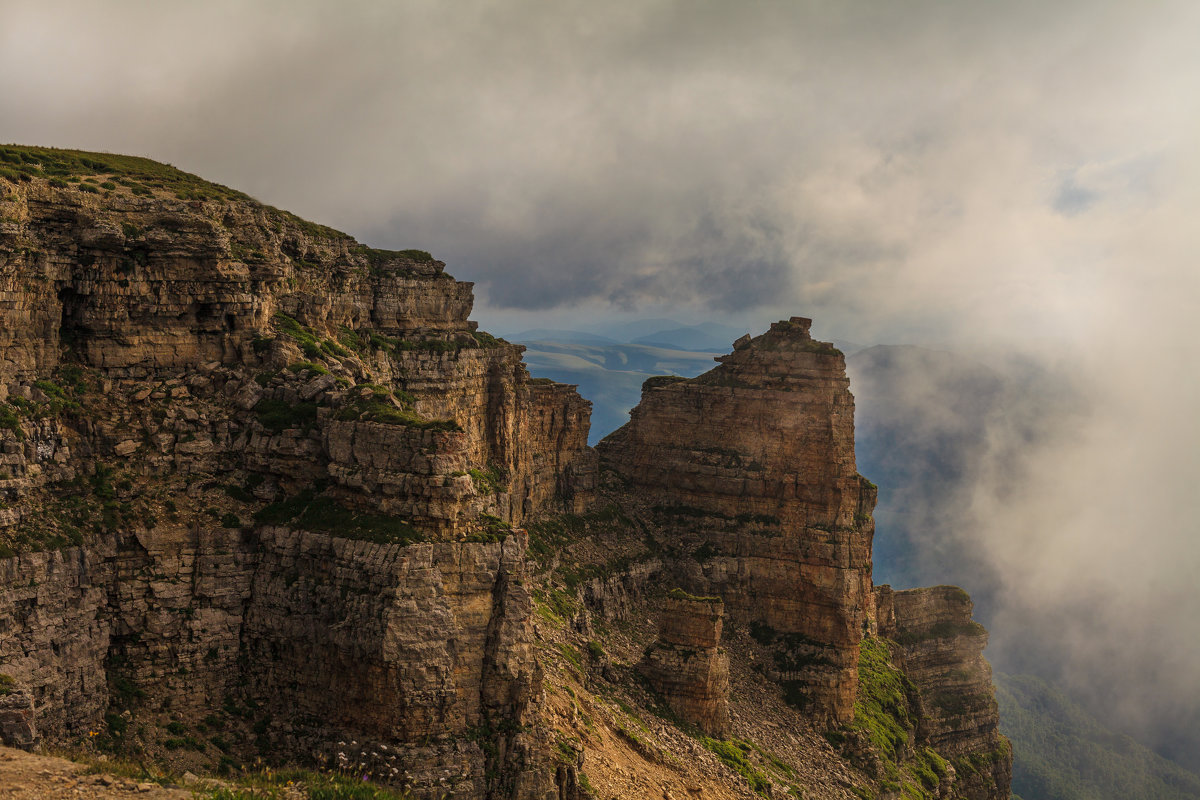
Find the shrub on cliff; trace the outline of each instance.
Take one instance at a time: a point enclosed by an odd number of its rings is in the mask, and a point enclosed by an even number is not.
[[[380,387],[372,387],[371,393],[361,393],[336,412],[335,419],[351,421],[356,420],[403,426],[429,430],[462,431],[461,426],[453,420],[426,419],[417,414],[411,407],[412,398],[402,394],[398,396]]]
[[[22,440],[26,437],[20,423],[20,419],[15,410],[4,404],[0,404],[0,429],[8,429],[13,431],[18,440]]]
[[[295,404],[290,404],[283,401],[263,398],[254,407],[254,412],[257,419],[262,426],[273,433],[279,433],[286,429],[294,427],[308,428],[315,423],[317,415],[317,404],[313,402],[299,402]]]
[[[333,498],[317,494],[312,490],[306,490],[295,496],[269,505],[254,514],[254,522],[259,525],[285,525],[320,533],[383,544],[407,544],[422,541],[424,537],[407,521],[397,517],[348,508]]]

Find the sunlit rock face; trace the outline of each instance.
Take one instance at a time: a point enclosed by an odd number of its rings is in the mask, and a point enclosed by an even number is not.
[[[188,200],[160,187],[89,192],[37,177],[0,186],[0,397],[6,413],[0,435],[0,669],[14,687],[5,697],[1,737],[13,745],[107,730],[106,716],[132,705],[145,720],[166,712],[199,718],[234,701],[262,710],[261,742],[280,755],[331,757],[339,738],[386,746],[389,762],[365,765],[378,778],[403,774],[415,791],[483,798],[500,778],[540,793],[546,781],[522,736],[541,679],[529,651],[530,598],[523,584],[525,544],[511,529],[533,514],[586,508],[595,482],[595,456],[586,445],[590,405],[569,386],[530,379],[518,347],[479,332],[471,321],[472,284],[455,281],[426,253],[369,250],[346,236],[216,187]],[[295,503],[281,518],[255,520],[257,510]]]
[[[917,688],[921,699],[920,738],[948,758],[968,757],[971,768],[959,770],[957,790],[965,797],[982,799],[1005,794],[1011,782],[1012,760],[1011,748],[1000,733],[998,707],[994,694],[991,669],[983,654],[988,638],[987,630],[972,619],[973,603],[965,591],[950,585],[895,591],[885,585],[875,589],[879,633],[896,643],[895,661]]]
[[[0,179],[0,742],[23,746],[144,730],[150,758],[187,756],[165,743],[173,725],[221,739],[204,757],[316,761],[410,789],[415,797],[577,799],[592,796],[582,768],[625,754],[607,695],[622,693],[636,703],[647,683],[680,718],[714,737],[742,736],[749,709],[769,705],[816,740],[815,774],[840,776],[805,788],[806,796],[845,799],[850,787],[879,783],[829,748],[824,734],[855,719],[860,642],[866,630],[894,639],[891,659],[906,669],[916,689],[913,741],[970,759],[997,756],[988,778],[959,777],[969,798],[1004,797],[1008,788],[980,634],[958,590],[871,591],[872,485],[855,472],[853,402],[839,351],[810,337],[808,320],[796,317],[739,341],[715,369],[695,379],[652,378],[629,424],[593,450],[587,446],[590,405],[570,386],[530,378],[518,347],[480,332],[469,320],[472,285],[452,280],[426,252],[380,251],[226,189],[150,164],[167,182],[96,179],[88,187],[42,174]],[[690,772],[696,741],[668,735],[635,751],[678,773],[678,792],[736,796],[739,778],[710,763]],[[621,624],[622,648],[604,649],[600,619]],[[732,697],[730,687],[753,670],[761,676],[751,697]],[[751,666],[747,646],[772,651]],[[643,790],[624,782],[609,797]]]
[[[694,379],[655,378],[648,381],[630,422],[598,445],[603,464],[620,474],[650,503],[661,507],[688,540],[701,539],[702,565],[690,574],[694,591],[722,596],[732,615],[804,639],[809,664],[785,678],[801,685],[815,712],[828,713],[834,721],[847,722],[853,717],[858,642],[862,636],[871,586],[872,512],[876,488],[856,473],[854,451],[854,406],[842,354],[829,344],[812,340],[807,318],[776,323],[761,337],[741,339],[716,368]]]

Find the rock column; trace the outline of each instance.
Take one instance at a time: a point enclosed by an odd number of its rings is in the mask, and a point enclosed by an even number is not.
[[[724,736],[729,728],[728,696],[729,690],[729,670],[728,657],[719,647],[724,611],[721,598],[691,596],[677,589],[667,596],[661,618],[658,641],[649,649],[639,668],[655,689],[663,695],[671,709],[682,719],[696,725],[710,735]]]

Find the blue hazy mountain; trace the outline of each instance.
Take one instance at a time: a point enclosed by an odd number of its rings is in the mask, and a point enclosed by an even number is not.
[[[670,328],[656,331],[633,339],[633,343],[684,350],[722,353],[731,350],[733,341],[749,332],[749,328],[741,328],[709,322],[696,325]]]
[[[685,324],[668,318],[656,318],[596,324],[588,328],[593,332],[621,342],[630,342],[638,338],[652,334],[659,331],[675,329],[685,327]]]
[[[527,347],[524,358],[532,375],[578,385],[581,394],[594,404],[589,441],[592,445],[627,421],[629,410],[640,401],[642,383],[650,376],[667,374],[692,377],[710,369],[717,354],[678,350],[635,344],[601,344],[513,339]]]
[[[506,334],[502,337],[515,343],[524,343],[530,341],[544,341],[577,344],[606,345],[613,345],[622,343],[621,341],[597,334],[583,331],[560,329],[532,329],[512,334]]]

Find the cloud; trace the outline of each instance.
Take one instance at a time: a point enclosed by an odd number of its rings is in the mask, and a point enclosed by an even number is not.
[[[0,90],[7,139],[139,152],[160,157],[385,246],[419,246],[445,257],[454,273],[477,282],[490,306],[535,310],[579,303],[620,308],[677,303],[729,312],[764,307],[807,310],[861,339],[897,330],[944,339],[958,335],[964,317],[993,337],[1017,316],[1041,335],[1064,318],[1028,302],[1037,293],[1083,317],[1095,310],[1054,273],[1103,249],[1112,230],[1060,212],[1096,192],[1085,168],[1155,150],[1169,171],[1174,152],[1191,140],[1170,133],[1195,120],[1195,100],[1181,100],[1197,62],[1183,24],[1196,14],[1184,4],[956,4],[640,2],[288,3],[87,3],[9,0],[0,63],[12,77]]]

